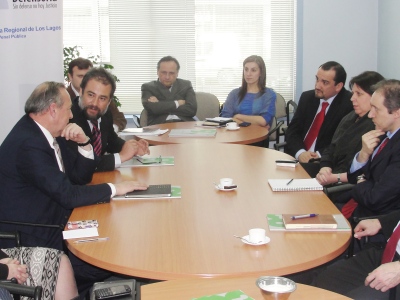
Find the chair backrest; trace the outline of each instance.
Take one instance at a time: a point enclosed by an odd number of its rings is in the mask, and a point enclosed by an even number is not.
[[[196,116],[200,121],[205,120],[205,118],[211,118],[218,117],[220,112],[220,106],[218,98],[214,95],[210,93],[202,92],[196,92],[197,110]]]
[[[275,115],[277,119],[288,116],[287,115],[286,112],[286,102],[284,98],[278,93],[276,93],[277,98],[276,99],[276,111]]]
[[[147,126],[148,120],[148,114],[146,109],[143,109],[140,116],[140,126],[143,127]]]

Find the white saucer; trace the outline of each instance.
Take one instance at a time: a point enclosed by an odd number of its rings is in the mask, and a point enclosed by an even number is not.
[[[227,130],[232,131],[239,130],[240,129],[239,125],[237,128],[232,129],[226,128]]]
[[[235,188],[230,189],[226,189],[222,188],[220,184],[216,185],[215,184],[215,188],[219,190],[220,191],[226,191],[224,192],[228,191],[232,191],[237,189],[237,187]]]
[[[264,241],[260,243],[256,243],[246,242],[245,240],[250,240],[249,239],[249,235],[245,235],[247,236],[243,236],[241,240],[244,243],[250,245],[259,246],[257,245],[262,245],[266,244],[270,242],[270,238],[266,236],[265,237],[265,241]],[[242,239],[246,239],[244,240]]]

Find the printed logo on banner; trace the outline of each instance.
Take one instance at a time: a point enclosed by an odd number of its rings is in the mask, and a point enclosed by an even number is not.
[[[6,9],[10,8],[8,6],[8,0],[0,0],[0,9]]]

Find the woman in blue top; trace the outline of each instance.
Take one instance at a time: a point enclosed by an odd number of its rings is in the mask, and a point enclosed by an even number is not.
[[[226,99],[221,115],[223,117],[230,117],[238,123],[248,122],[262,126],[270,127],[275,113],[276,94],[273,90],[266,87],[266,69],[264,61],[260,56],[252,55],[244,60],[243,65],[242,86],[231,91]]]

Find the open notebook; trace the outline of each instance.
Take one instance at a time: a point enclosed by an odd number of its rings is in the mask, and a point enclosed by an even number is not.
[[[317,180],[314,177],[310,179],[269,179],[268,182],[271,187],[273,191],[290,191],[319,190],[323,190],[323,186],[319,184]]]

